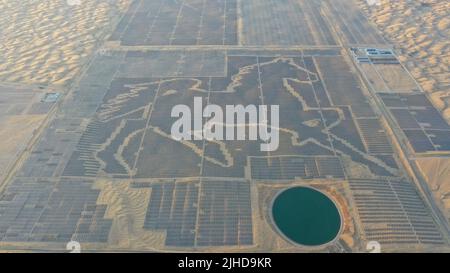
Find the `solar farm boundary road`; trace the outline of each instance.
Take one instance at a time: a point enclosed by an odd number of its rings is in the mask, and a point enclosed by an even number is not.
[[[164,51],[182,51],[199,50],[203,51],[212,50],[216,51],[227,50],[250,50],[281,51],[294,50],[317,49],[323,50],[326,49],[342,49],[342,46],[338,45],[328,45],[324,46],[320,45],[314,45],[284,46],[279,45],[257,46],[251,46],[229,45],[192,45],[188,46],[170,45],[156,45],[134,46],[129,46],[117,45],[116,43],[106,42],[104,48],[105,50],[122,51],[143,51],[147,50]]]

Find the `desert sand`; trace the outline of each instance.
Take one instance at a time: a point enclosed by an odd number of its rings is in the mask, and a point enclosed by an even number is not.
[[[438,204],[441,208],[445,215],[450,219],[450,185],[449,181],[450,173],[450,158],[423,158],[416,160],[423,174],[426,178],[430,188],[433,192]]]
[[[424,0],[420,1],[410,0],[380,0],[380,5],[370,5],[372,2],[364,0],[358,0],[359,4],[368,16],[378,27],[389,41],[395,45],[400,59],[411,72],[414,77],[425,91],[429,94],[435,106],[441,110],[447,121],[450,121],[450,14],[450,2],[439,0]]]
[[[26,145],[33,135],[33,133],[42,122],[46,115],[24,115],[20,116],[12,116],[0,122],[0,138],[2,141],[0,147],[0,183],[6,174],[8,169],[14,161],[24,149]]]
[[[15,1],[1,0],[0,8],[0,81],[7,82],[16,82],[36,84],[68,85],[80,71],[87,58],[95,49],[98,42],[113,29],[115,23],[126,9],[131,0],[115,0],[111,1],[93,0],[81,0],[77,1],[53,0],[38,1],[30,0],[22,0],[20,6]]]
[[[164,244],[165,233],[156,231],[154,232],[143,229],[147,206],[150,196],[151,189],[133,189],[128,181],[116,182],[109,181],[106,179],[101,179],[96,182],[96,188],[100,189],[101,193],[98,199],[98,204],[108,204],[108,209],[104,218],[113,219],[113,223],[109,237],[109,245],[114,248],[133,249],[142,249],[153,250],[159,247],[162,248]]]

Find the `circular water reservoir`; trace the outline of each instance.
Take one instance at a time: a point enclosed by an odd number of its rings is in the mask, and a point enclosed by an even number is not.
[[[290,240],[298,244],[305,246],[318,246],[323,245],[332,241],[338,236],[341,228],[341,216],[334,202],[324,194],[317,190],[307,187],[294,187],[283,191],[278,194],[273,201],[272,212],[273,220],[279,232]]]

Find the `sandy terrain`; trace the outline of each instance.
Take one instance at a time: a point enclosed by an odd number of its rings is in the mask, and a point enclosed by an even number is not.
[[[419,91],[415,82],[401,66],[394,64],[377,64],[375,66],[379,74],[384,80],[384,81],[391,91],[396,92],[404,92]]]
[[[93,51],[99,40],[112,30],[114,22],[120,18],[120,14],[124,12],[130,0],[115,0],[111,1],[97,0],[81,0],[79,5],[68,5],[78,1],[50,0],[38,1],[30,0],[14,1],[0,0],[0,81],[11,82],[23,82],[23,83],[64,85],[69,83],[79,72],[87,58]]]
[[[21,116],[12,116],[0,122],[0,137],[1,141],[0,150],[0,182],[4,175],[6,175],[7,170],[11,165],[19,154],[22,152],[26,145],[33,135],[33,133],[42,122],[46,115],[23,115]]]
[[[449,39],[450,35],[450,18],[449,14],[450,6],[450,1],[434,0],[426,0],[422,1],[408,0],[380,0],[381,5],[369,5],[367,0],[357,0],[366,13],[384,34],[385,37],[397,46],[397,52],[400,52],[400,59],[407,67],[425,91],[429,93],[435,105],[443,112],[446,119],[450,122],[450,43]]]
[[[439,205],[444,212],[446,216],[450,219],[450,185],[449,181],[450,175],[450,158],[424,158],[422,159],[418,159],[417,162],[421,170],[426,178],[431,190],[432,190]]]
[[[108,209],[104,218],[113,219],[113,223],[109,237],[108,245],[114,248],[133,249],[145,249],[150,250],[163,249],[164,245],[165,232],[151,231],[143,229],[145,217],[150,195],[151,189],[133,189],[129,182],[113,182],[106,180],[100,180],[96,182],[96,188],[101,189],[101,193],[98,199],[98,204],[108,204]]]

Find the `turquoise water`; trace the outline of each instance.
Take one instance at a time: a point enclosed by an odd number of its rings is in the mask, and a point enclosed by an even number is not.
[[[282,233],[291,240],[299,244],[309,246],[317,246],[333,241],[339,232],[341,224],[341,220],[339,212],[332,200],[322,193],[311,188],[305,187],[294,187],[286,190],[279,194],[274,201],[272,210],[274,222]]]

